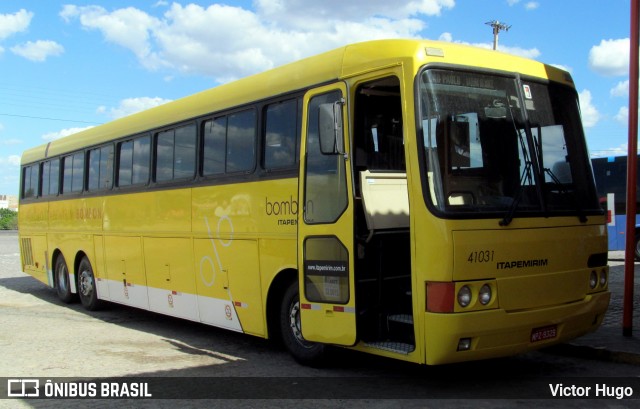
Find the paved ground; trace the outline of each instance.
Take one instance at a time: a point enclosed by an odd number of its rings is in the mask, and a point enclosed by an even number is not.
[[[597,331],[572,341],[570,346],[575,348],[566,348],[567,353],[583,354],[600,359],[607,359],[619,362],[626,362],[640,365],[640,263],[635,263],[632,337],[623,336],[622,329],[623,323],[624,283],[624,252],[620,251],[609,252],[610,277],[609,288],[612,294],[610,305],[602,325]]]

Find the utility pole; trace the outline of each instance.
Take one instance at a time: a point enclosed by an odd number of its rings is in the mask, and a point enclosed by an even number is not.
[[[630,52],[629,75],[629,102],[627,167],[626,208],[627,215],[636,214],[637,206],[635,199],[637,193],[637,160],[638,130],[638,109],[639,75],[640,68],[639,55],[640,35],[639,31],[640,19],[640,0],[631,0],[630,19]],[[626,224],[624,291],[623,302],[623,336],[632,337],[634,286],[634,271],[635,237],[635,226],[633,217],[627,217]]]
[[[508,31],[511,27],[511,25],[508,25],[504,23],[502,23],[497,20],[493,20],[484,24],[489,25],[492,27],[493,31],[493,50],[497,50],[498,44],[498,36],[500,31]]]

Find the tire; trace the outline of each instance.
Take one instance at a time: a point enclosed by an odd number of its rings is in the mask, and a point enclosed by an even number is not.
[[[636,232],[635,243],[635,250],[634,254],[635,256],[635,260],[640,260],[640,234],[637,234]]]
[[[280,312],[280,323],[281,335],[284,345],[296,361],[301,364],[311,366],[320,366],[320,362],[324,358],[326,346],[320,343],[311,342],[304,339],[301,332],[299,291],[298,288],[298,282],[294,281],[287,289],[283,297]]]
[[[78,268],[78,293],[82,304],[86,310],[93,311],[100,309],[103,304],[97,297],[96,284],[95,276],[94,276],[91,265],[87,257],[83,257]]]
[[[55,263],[54,272],[54,284],[56,292],[58,297],[62,302],[67,304],[71,303],[76,300],[76,295],[71,292],[70,284],[69,271],[65,259],[61,253],[56,259]]]

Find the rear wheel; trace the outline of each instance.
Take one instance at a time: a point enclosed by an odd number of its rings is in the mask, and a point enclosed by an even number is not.
[[[69,271],[65,259],[61,253],[56,259],[54,270],[55,289],[58,297],[62,302],[66,303],[70,303],[74,301],[76,297],[71,291],[70,284]]]
[[[302,334],[301,328],[299,290],[297,281],[294,281],[288,288],[285,293],[281,304],[280,317],[281,336],[286,347],[296,361],[302,364],[312,366],[318,366],[325,353],[325,345],[305,340]]]
[[[99,309],[102,305],[101,301],[97,298],[96,283],[91,265],[86,256],[80,262],[78,270],[79,271],[78,278],[78,291],[81,302],[86,310],[93,311]]]

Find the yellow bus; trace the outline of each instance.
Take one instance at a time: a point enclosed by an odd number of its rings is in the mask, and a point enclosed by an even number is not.
[[[98,308],[105,300],[266,338],[281,339],[297,362],[317,364],[329,344],[422,364],[437,364],[504,356],[563,342],[598,328],[609,304],[605,215],[599,204],[580,118],[578,99],[570,74],[558,68],[502,53],[455,44],[413,40],[384,40],[353,44],[218,87],[30,149],[22,154],[19,219],[22,270],[55,289],[63,303],[79,299],[89,311]]]

